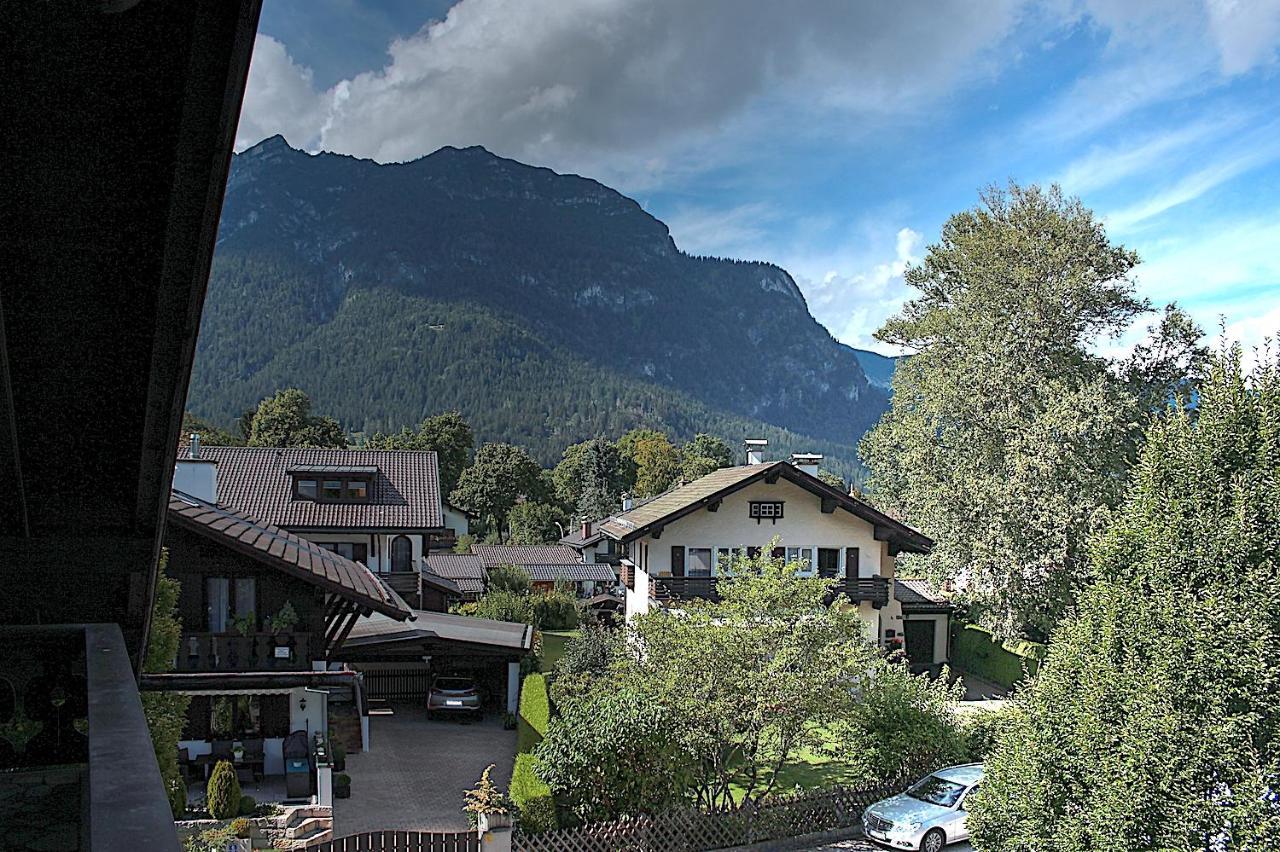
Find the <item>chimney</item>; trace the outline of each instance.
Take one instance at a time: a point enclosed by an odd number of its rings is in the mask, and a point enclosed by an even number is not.
[[[630,511],[634,506],[633,498],[627,493],[623,493],[621,496],[622,511],[625,512]]]
[[[764,461],[764,451],[768,444],[768,439],[746,439],[744,443],[746,447],[747,459],[747,465],[753,465],[762,464]]]
[[[216,460],[201,457],[199,435],[194,433],[190,437],[190,444],[187,454],[178,458],[176,462],[172,485],[173,490],[179,491],[201,500],[211,503],[218,503]]]
[[[592,523],[588,520],[583,520],[581,527],[581,537],[585,539],[591,536],[592,530]]]
[[[790,460],[792,464],[803,472],[815,477],[817,477],[820,464],[824,457],[823,455],[811,453],[793,453]]]

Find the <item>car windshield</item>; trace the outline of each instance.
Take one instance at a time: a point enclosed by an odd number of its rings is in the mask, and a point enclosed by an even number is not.
[[[943,807],[954,807],[959,800],[965,789],[964,785],[946,780],[932,775],[921,780],[907,790],[907,795],[925,802]]]
[[[435,684],[437,689],[449,691],[463,691],[473,688],[473,681],[463,678],[439,678]]]

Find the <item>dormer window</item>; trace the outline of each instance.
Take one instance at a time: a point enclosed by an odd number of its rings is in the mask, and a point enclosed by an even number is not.
[[[287,472],[293,479],[293,498],[320,502],[367,502],[370,497],[372,480],[377,472],[377,467],[346,467],[313,465],[292,468]]]

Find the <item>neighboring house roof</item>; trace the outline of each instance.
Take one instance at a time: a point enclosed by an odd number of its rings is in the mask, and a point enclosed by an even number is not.
[[[766,463],[722,468],[685,485],[677,487],[644,504],[600,522],[600,530],[612,538],[622,541],[633,541],[758,481],[782,478],[797,485],[872,524],[877,539],[889,541],[897,552],[927,552],[934,544],[927,536],[875,509],[861,500],[827,484],[785,460]]]
[[[533,629],[527,624],[491,620],[429,611],[414,610],[415,620],[411,623],[400,623],[379,614],[358,620],[343,644],[344,647],[406,640],[437,639],[498,647],[523,651],[531,647]]]
[[[316,544],[240,511],[221,505],[216,505],[174,490],[170,496],[168,511],[169,522],[312,584],[353,601],[372,610],[402,621],[411,616],[412,610],[363,565],[343,557]]]
[[[949,612],[953,607],[952,603],[943,595],[934,589],[928,580],[922,579],[894,579],[894,598],[899,601],[904,612]]]
[[[292,529],[444,530],[436,453],[428,451],[294,448],[220,447],[201,447],[201,457],[216,460],[219,502],[237,507],[272,524]],[[326,502],[294,498],[291,471],[315,475],[364,474],[372,477],[367,502]]]
[[[539,582],[553,582],[557,580],[609,582],[615,582],[617,577],[610,565],[601,563],[588,563],[573,562],[573,563],[551,565],[545,564],[525,564],[520,566],[529,574],[531,580]]]
[[[428,554],[425,559],[424,577],[436,576],[454,584],[462,594],[484,592],[485,584],[486,570],[480,558],[473,554],[461,554],[449,552],[434,552]]]
[[[583,548],[597,543],[605,537],[599,528],[599,524],[592,524],[592,534],[584,537],[580,526],[559,540],[559,544],[574,548]]]
[[[507,564],[523,566],[542,565],[565,565],[580,562],[579,554],[571,548],[564,545],[472,545],[471,552],[481,559],[486,568]]]

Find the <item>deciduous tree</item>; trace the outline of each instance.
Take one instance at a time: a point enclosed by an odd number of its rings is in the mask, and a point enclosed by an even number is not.
[[[433,451],[437,454],[441,493],[450,494],[454,490],[474,448],[474,437],[471,428],[459,411],[448,411],[424,419],[415,431],[405,427],[400,432],[389,435],[377,433],[369,439],[368,446],[372,449],[423,450]]]
[[[731,466],[733,457],[732,450],[726,442],[715,436],[703,433],[699,433],[681,448],[681,469],[683,478],[687,481],[692,481],[721,468]]]
[[[471,465],[464,470],[450,498],[452,503],[481,517],[486,524],[500,529],[511,509],[521,497],[535,491],[541,484],[541,469],[525,450],[509,444],[487,443],[479,448]]]
[[[306,447],[343,448],[347,446],[346,436],[340,424],[333,417],[311,415],[312,402],[304,392],[294,387],[278,392],[260,402],[252,420],[248,445],[258,447]]]
[[[525,501],[514,506],[507,515],[507,523],[509,534],[508,539],[510,543],[528,545],[556,543],[562,536],[561,527],[556,524],[568,524],[568,518],[558,507],[539,502]]]
[[[141,699],[161,775],[175,819],[180,817],[186,808],[186,788],[177,763],[178,744],[185,725],[189,696],[168,692],[142,692]],[[168,550],[162,550],[159,566],[149,634],[143,662],[143,671],[149,674],[165,673],[173,669],[180,645],[182,624],[175,615],[181,584],[167,576]]]

